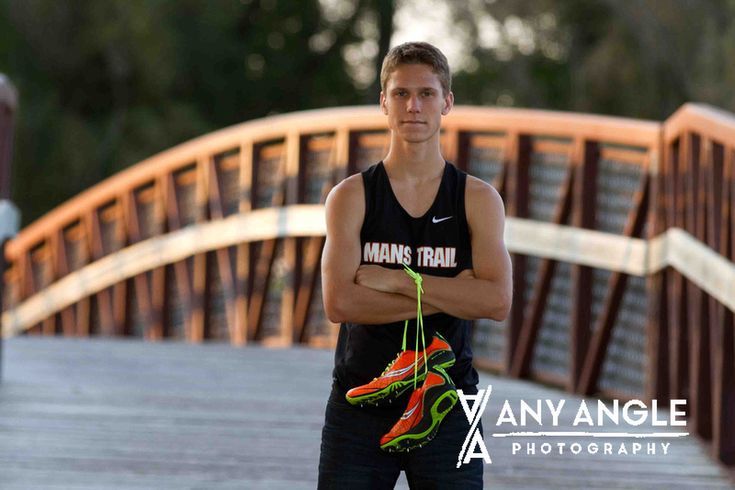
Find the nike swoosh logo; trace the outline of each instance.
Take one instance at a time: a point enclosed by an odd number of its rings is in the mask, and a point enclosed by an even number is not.
[[[403,420],[405,420],[409,418],[415,411],[418,407],[419,406],[419,402],[417,402],[411,409],[405,412],[401,418]]]
[[[410,365],[404,368],[391,372],[385,374],[384,377],[395,377],[400,376],[414,369],[414,364],[416,363],[411,363]]]
[[[453,216],[446,217],[437,219],[436,216],[433,216],[432,218],[432,222],[435,224],[452,218]]]

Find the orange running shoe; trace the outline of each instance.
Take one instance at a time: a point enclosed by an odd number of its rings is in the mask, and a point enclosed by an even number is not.
[[[418,358],[415,350],[404,350],[388,365],[381,375],[367,384],[350,389],[346,395],[347,401],[354,405],[361,405],[365,404],[377,406],[392,402],[414,385],[414,376],[417,382],[423,381],[427,377],[427,372],[435,367],[448,368],[456,362],[450,344],[437,332],[432,339],[431,343],[426,349],[427,367],[424,366],[424,352],[418,352]]]
[[[436,434],[443,419],[455,405],[458,399],[458,394],[451,379],[441,367],[436,367],[428,373],[423,385],[412,393],[405,412],[391,430],[380,439],[380,448],[385,451],[392,452],[405,452],[421,447],[433,439]]]

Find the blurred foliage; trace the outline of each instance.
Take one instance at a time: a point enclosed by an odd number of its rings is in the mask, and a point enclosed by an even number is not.
[[[127,166],[191,138],[250,119],[302,109],[363,103],[368,91],[358,86],[349,74],[343,50],[362,41],[355,25],[368,14],[374,20],[393,13],[392,3],[380,0],[361,0],[324,12],[318,0],[215,0],[203,1],[117,0],[59,2],[55,0],[0,0],[0,72],[7,74],[20,93],[14,152],[12,198],[23,212],[23,226],[60,203]]]
[[[13,199],[22,210],[24,225],[65,200],[127,166],[191,138],[233,124],[271,114],[312,108],[377,102],[379,63],[391,43],[394,15],[403,3],[386,0],[177,0],[117,0],[60,2],[53,0],[0,0],[0,70],[11,78],[20,94],[13,167]],[[463,35],[467,56],[455,73],[454,90],[458,103],[559,109],[663,120],[686,101],[707,102],[735,112],[735,0],[495,0],[449,2],[452,18],[446,20],[451,32]]]
[[[735,112],[735,57],[735,0],[630,0],[623,2],[612,0],[505,0],[489,1],[472,0],[451,3],[455,26],[468,34],[470,60],[466,68],[455,75],[455,92],[463,103],[511,105],[522,107],[545,108],[664,120],[685,102],[705,102]]]

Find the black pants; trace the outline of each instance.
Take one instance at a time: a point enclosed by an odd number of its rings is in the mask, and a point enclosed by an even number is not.
[[[319,489],[377,490],[384,489],[393,489],[401,471],[405,471],[410,488],[422,490],[437,489],[458,489],[467,490],[483,488],[483,460],[474,458],[467,464],[456,468],[459,453],[469,430],[469,424],[459,401],[444,419],[435,438],[422,448],[405,453],[390,453],[382,451],[379,446],[379,440],[398,420],[400,413],[372,408],[352,407],[333,390],[326,407],[325,422],[322,433],[321,452],[319,467]]]

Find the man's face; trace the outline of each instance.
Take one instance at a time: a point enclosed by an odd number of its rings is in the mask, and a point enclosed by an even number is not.
[[[451,92],[443,96],[442,88],[438,75],[433,72],[430,66],[423,64],[404,64],[397,66],[390,75],[386,84],[385,91],[380,93],[380,104],[384,114],[388,115],[389,126],[392,131],[407,142],[416,143],[427,141],[436,135],[440,128],[441,116],[446,114],[450,111],[453,104],[453,96]]]

